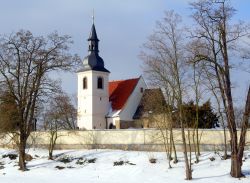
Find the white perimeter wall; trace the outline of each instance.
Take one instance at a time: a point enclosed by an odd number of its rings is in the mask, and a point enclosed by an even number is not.
[[[109,148],[114,147],[119,147],[116,145],[136,145],[141,146],[150,145],[150,146],[163,144],[163,140],[160,131],[155,129],[132,129],[130,130],[98,130],[76,131],[60,131],[58,135],[57,146],[62,148],[66,147],[71,149],[76,148],[86,148],[85,144],[86,145],[103,145],[104,148],[107,144]],[[224,142],[222,130],[204,130],[200,129],[199,131],[201,138],[200,144],[204,147],[210,147],[209,150],[216,150],[217,147],[223,147]],[[49,145],[49,140],[50,134],[47,132],[33,132],[27,141],[30,145],[34,144],[38,146],[41,145]],[[181,135],[181,129],[174,129],[173,133],[175,142],[175,144],[180,146],[182,144]],[[11,146],[10,139],[10,134],[4,138],[0,138],[0,146],[5,147]],[[250,145],[250,130],[247,131],[246,143],[249,149]],[[227,142],[229,146],[229,133],[227,130]]]

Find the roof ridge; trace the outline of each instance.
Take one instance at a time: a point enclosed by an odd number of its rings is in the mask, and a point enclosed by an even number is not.
[[[135,78],[123,79],[119,80],[115,80],[109,81],[109,83],[112,82],[118,82],[131,80],[140,79],[140,77],[137,77]]]

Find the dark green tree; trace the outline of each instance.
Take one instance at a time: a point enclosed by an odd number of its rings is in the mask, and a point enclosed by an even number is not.
[[[216,113],[214,113],[212,107],[211,108],[211,103],[208,99],[203,105],[199,106],[198,107],[199,118],[198,123],[198,128],[210,128],[219,127],[218,120]],[[191,101],[183,105],[185,120],[186,127],[192,128],[195,126],[196,114],[196,106],[193,101]]]
[[[18,120],[17,106],[14,99],[11,96],[9,92],[6,91],[0,94],[0,132],[5,133],[9,132],[13,132],[18,129],[18,125],[19,118]]]

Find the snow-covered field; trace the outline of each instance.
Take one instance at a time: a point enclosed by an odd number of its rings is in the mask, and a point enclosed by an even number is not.
[[[39,149],[30,149],[26,152],[30,154],[35,158],[26,164],[30,171],[22,172],[18,170],[17,162],[18,158],[13,160],[8,157],[4,157],[5,154],[16,153],[12,150],[0,149],[0,182],[7,183],[90,183],[99,183],[101,182],[108,183],[175,183],[188,182],[185,180],[183,159],[181,157],[178,164],[173,164],[173,169],[168,169],[165,153],[161,152],[141,152],[133,151],[111,150],[59,150],[54,153],[57,157],[55,160],[47,160],[48,154],[47,150]],[[243,166],[243,170],[246,177],[239,179],[231,178],[229,174],[230,164],[230,160],[221,160],[219,155],[212,152],[203,152],[200,159],[201,159],[200,163],[193,165],[193,178],[192,182],[217,183],[232,183],[237,182],[241,183],[250,182],[250,153],[249,151],[245,153],[246,159]],[[157,159],[155,164],[149,162],[149,158],[153,158],[152,157]],[[121,163],[121,161],[126,162],[122,165],[118,165],[114,166],[114,162]],[[215,157],[215,161],[210,161],[211,157]],[[183,154],[179,153],[179,157]]]

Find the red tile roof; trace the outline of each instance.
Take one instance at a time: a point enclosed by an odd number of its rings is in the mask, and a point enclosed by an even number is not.
[[[135,79],[121,80],[109,82],[109,101],[111,101],[113,111],[114,110],[118,110],[122,109],[126,102],[129,97],[133,91],[138,82],[140,78],[133,78]]]

